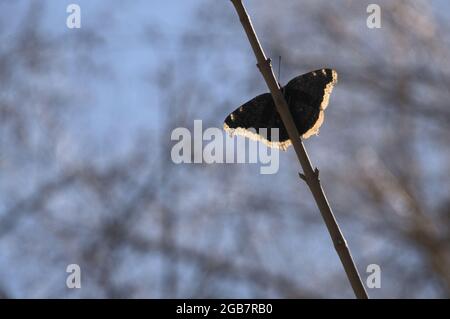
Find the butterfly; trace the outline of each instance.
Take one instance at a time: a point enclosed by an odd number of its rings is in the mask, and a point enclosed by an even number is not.
[[[321,69],[295,77],[283,87],[281,89],[287,103],[297,129],[301,137],[305,139],[313,135],[317,135],[324,120],[324,111],[327,107],[329,102],[329,98],[334,86],[337,82],[337,71],[330,69]],[[286,129],[277,110],[272,97],[270,93],[265,93],[255,97],[238,108],[226,117],[224,124],[224,130],[231,135],[239,135],[262,142],[269,147],[285,150],[291,145]],[[272,140],[271,132],[271,128],[279,128],[279,136],[278,140]]]

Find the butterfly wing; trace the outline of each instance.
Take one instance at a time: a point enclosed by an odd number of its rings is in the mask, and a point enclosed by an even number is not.
[[[334,86],[337,82],[337,71],[330,69],[322,69],[304,74],[294,78],[285,86],[284,91],[285,98],[289,106],[293,118],[300,135],[305,139],[313,135],[318,133],[324,119],[324,111],[328,105],[330,95]]]
[[[291,80],[283,89],[284,95],[297,128],[301,137],[306,138],[318,133],[319,129],[323,122],[324,118],[324,111],[328,105],[330,95],[334,86],[337,81],[337,75],[336,71],[329,69],[321,69],[298,76]],[[256,97],[242,105],[229,115],[225,120],[224,129],[232,135],[240,135],[248,137],[254,140],[261,141],[268,146],[285,150],[291,143],[286,130],[278,113],[272,97],[270,93],[266,93]],[[272,140],[270,128],[279,128],[279,137],[277,141]],[[261,134],[262,129],[267,129],[267,134]]]
[[[266,93],[258,96],[242,105],[234,111],[225,119],[224,128],[231,135],[239,135],[248,137],[253,140],[260,141],[270,147],[285,149],[283,142],[290,141],[281,119],[277,111],[272,97],[270,93]],[[271,128],[279,128],[279,138],[276,140],[271,134]]]

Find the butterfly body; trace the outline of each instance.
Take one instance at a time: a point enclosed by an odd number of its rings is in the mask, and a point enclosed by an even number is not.
[[[329,69],[321,69],[298,76],[291,80],[282,90],[284,96],[295,124],[299,133],[302,138],[307,138],[318,133],[319,129],[323,122],[324,116],[324,111],[328,105],[330,95],[333,88],[337,81],[337,75],[336,71]],[[258,96],[247,102],[238,108],[225,119],[224,125],[224,129],[232,135],[236,134],[246,136],[252,139],[261,141],[270,147],[286,149],[291,143],[286,130],[270,93],[265,93]],[[278,128],[279,132],[278,141],[271,136],[271,128]],[[265,128],[267,132],[262,133]]]

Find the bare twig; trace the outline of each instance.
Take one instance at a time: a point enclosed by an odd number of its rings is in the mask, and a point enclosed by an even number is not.
[[[254,30],[249,17],[243,5],[241,0],[231,0],[236,10],[253,50],[257,60],[257,65],[264,78],[273,98],[278,111],[285,126],[293,146],[303,170],[299,175],[305,181],[314,197],[332,239],[335,248],[339,256],[351,285],[357,298],[367,300],[368,296],[353,260],[346,241],[341,231],[328,202],[320,183],[318,169],[313,169],[309,158],[291,115],[287,104],[281,91],[276,78],[273,72],[270,59],[267,59]]]

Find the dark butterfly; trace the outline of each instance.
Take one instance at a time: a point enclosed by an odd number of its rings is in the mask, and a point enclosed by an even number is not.
[[[313,135],[318,133],[324,119],[324,111],[328,105],[330,95],[334,86],[337,82],[337,71],[330,69],[321,69],[301,75],[292,79],[282,90],[294,121],[301,137],[305,139]],[[233,112],[225,119],[224,126],[225,131],[229,132],[232,136],[236,134],[248,137],[251,139],[261,141],[269,147],[287,149],[291,143],[286,130],[270,93],[266,93],[256,97],[242,105]],[[279,128],[279,137],[278,141],[272,141],[270,128]],[[261,129],[267,129],[267,134],[262,134]]]

